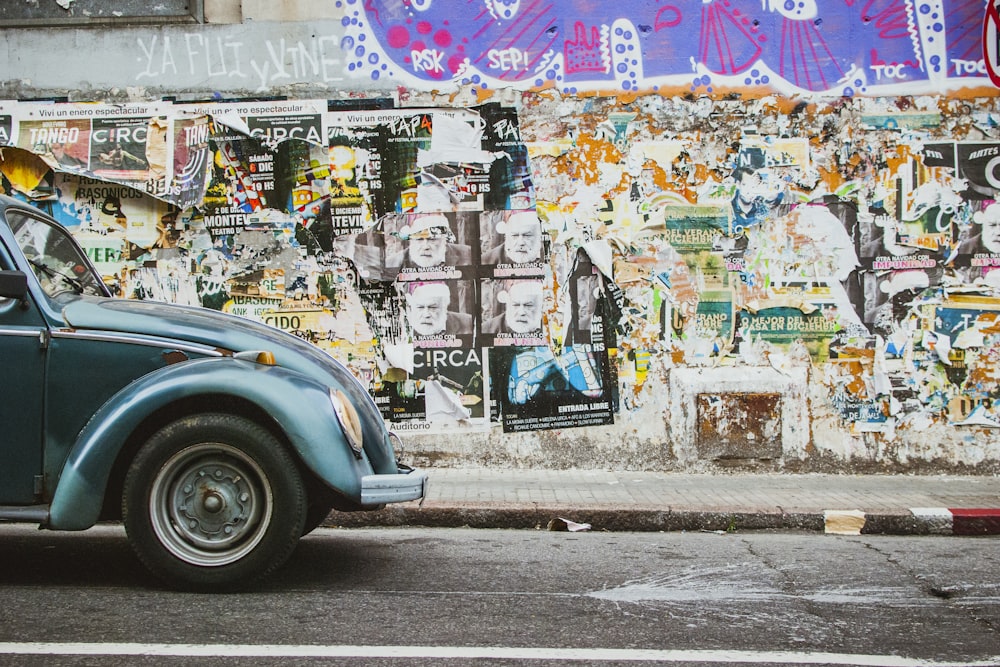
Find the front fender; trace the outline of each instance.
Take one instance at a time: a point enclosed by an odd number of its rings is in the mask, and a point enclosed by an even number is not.
[[[52,502],[47,527],[62,530],[83,530],[95,524],[99,518],[112,467],[129,437],[148,416],[178,400],[209,394],[236,395],[258,406],[279,425],[306,466],[332,488],[353,499],[361,499],[361,478],[373,472],[367,459],[356,457],[347,444],[334,412],[326,386],[293,370],[225,357],[195,360],[169,366],[147,375],[125,387],[99,409],[80,433],[63,467]],[[205,412],[212,412],[212,406],[205,404]]]

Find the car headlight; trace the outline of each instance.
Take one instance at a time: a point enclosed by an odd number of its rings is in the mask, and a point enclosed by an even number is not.
[[[348,397],[341,389],[330,389],[330,396],[339,424],[347,439],[348,443],[356,455],[360,455],[363,447],[363,436],[359,414]]]

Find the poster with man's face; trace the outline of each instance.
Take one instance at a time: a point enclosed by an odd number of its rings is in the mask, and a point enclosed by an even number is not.
[[[401,214],[385,218],[383,223],[386,236],[386,264],[385,275],[392,275],[400,282],[435,280],[446,280],[472,276],[474,269],[472,245],[479,242],[477,230],[462,214],[450,213],[431,213],[427,214]]]
[[[993,201],[975,202],[982,205],[972,216],[972,223],[959,235],[954,265],[967,281],[983,280],[992,285],[1000,285],[1000,203]]]
[[[544,275],[547,260],[544,235],[541,223],[534,209],[513,211],[486,211],[480,217],[481,269],[483,277],[505,278],[510,277],[528,277]]]
[[[547,344],[543,330],[544,292],[544,284],[542,280],[520,279],[512,280],[483,280],[481,284],[483,305],[482,326],[482,341],[485,346],[540,345]]]
[[[445,347],[449,348],[471,346],[474,327],[474,285],[472,281],[456,280],[452,281],[416,281],[399,284],[404,292],[406,318],[410,327],[415,348]]]

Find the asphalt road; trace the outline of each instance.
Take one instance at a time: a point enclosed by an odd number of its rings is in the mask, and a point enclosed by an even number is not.
[[[31,527],[0,525],[0,665],[423,665],[812,664],[849,665],[1000,664],[1000,541],[996,538],[836,536],[807,533],[629,533],[521,531],[461,529],[322,529],[304,539],[289,565],[251,592],[216,596],[172,592],[150,580],[132,556],[120,527],[105,527],[74,534],[40,532]]]

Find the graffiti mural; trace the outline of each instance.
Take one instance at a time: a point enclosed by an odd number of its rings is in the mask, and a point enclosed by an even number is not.
[[[880,0],[824,2],[813,0],[663,0],[652,2],[595,3],[582,0],[554,3],[537,0],[344,0],[346,35],[343,42],[351,71],[366,73],[371,79],[396,78],[411,86],[453,82],[485,88],[553,86],[565,94],[597,89],[629,92],[683,86],[698,94],[720,88],[757,88],[850,96],[905,83],[913,93],[948,79],[983,80],[987,75],[982,56],[981,33],[985,5],[983,1]]]

